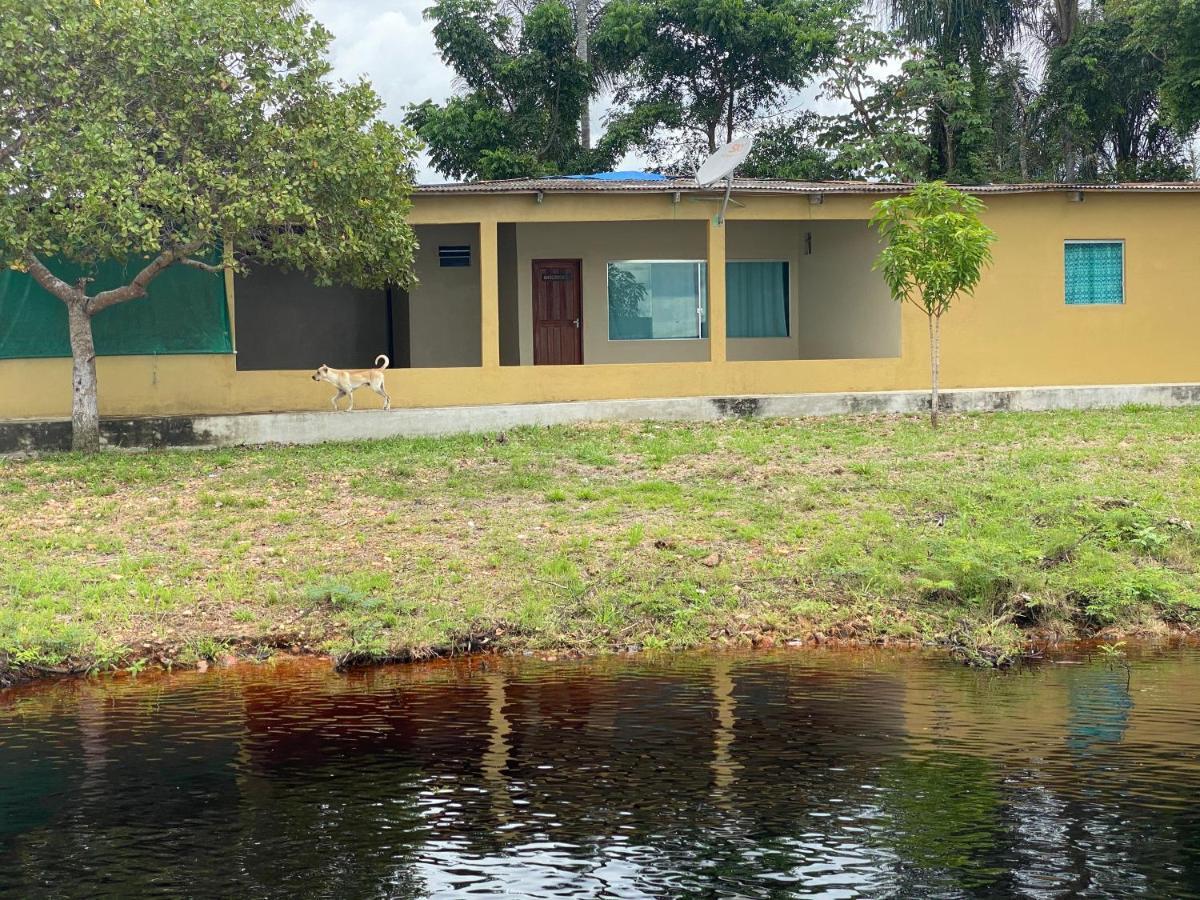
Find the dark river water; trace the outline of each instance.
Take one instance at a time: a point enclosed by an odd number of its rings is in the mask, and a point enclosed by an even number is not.
[[[258,897],[937,897],[1200,896],[1200,651],[1165,650],[1134,653],[1131,674],[1084,653],[1008,674],[968,670],[933,654],[804,650],[766,654],[612,658],[580,662],[484,659],[333,674],[325,664],[292,661],[195,673],[87,680],[0,691],[0,895],[7,897],[187,896]]]

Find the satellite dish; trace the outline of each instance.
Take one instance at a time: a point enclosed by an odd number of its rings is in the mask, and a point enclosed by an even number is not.
[[[746,159],[751,150],[753,142],[752,137],[744,137],[729,143],[721,147],[708,157],[696,172],[695,179],[700,186],[708,187],[723,179],[731,178],[735,169]]]
[[[695,180],[700,187],[711,187],[723,179],[726,183],[725,195],[717,220],[718,225],[723,223],[732,189],[734,171],[747,157],[752,149],[753,139],[747,136],[728,143],[717,150],[706,159],[695,174]]]

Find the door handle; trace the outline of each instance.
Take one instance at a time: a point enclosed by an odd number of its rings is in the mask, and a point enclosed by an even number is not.
[[[578,317],[573,320],[573,324],[577,329],[580,328],[581,321],[582,320]]]

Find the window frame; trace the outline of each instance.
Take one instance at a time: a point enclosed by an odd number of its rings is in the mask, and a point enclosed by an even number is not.
[[[708,278],[708,260],[701,258],[635,258],[631,259],[605,259],[605,308],[607,324],[606,337],[608,342],[622,344],[663,342],[698,341],[708,341],[711,336],[711,325],[709,311]],[[610,283],[611,266],[632,263],[682,263],[700,266],[703,277],[697,282],[703,285],[703,296],[698,299],[701,304],[696,306],[697,337],[612,338],[612,329]],[[705,326],[709,331],[709,336],[704,335]]]
[[[726,275],[726,340],[745,341],[772,341],[789,340],[793,337],[792,332],[793,317],[792,312],[793,290],[791,260],[786,258],[727,258],[726,262],[727,266],[732,263],[782,263],[786,268],[786,276],[787,292],[785,312],[787,327],[787,335],[764,337],[735,337],[728,335],[728,309],[729,305],[728,286],[728,271]]]
[[[1126,240],[1122,238],[1069,238],[1063,240],[1063,270],[1062,293],[1064,305],[1069,308],[1093,308],[1100,307],[1121,308],[1126,306],[1128,298],[1127,289]],[[1121,249],[1121,298],[1119,302],[1099,302],[1095,301],[1079,302],[1071,302],[1067,300],[1067,274],[1066,249],[1068,245],[1079,245],[1083,244],[1118,244]]]

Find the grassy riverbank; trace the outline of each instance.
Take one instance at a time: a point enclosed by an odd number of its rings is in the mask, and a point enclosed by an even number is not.
[[[604,426],[520,430],[501,435],[301,448],[51,457],[0,463],[0,669],[46,671],[196,660],[284,647],[360,660],[476,648],[593,652],[630,646],[678,648],[707,644],[841,639],[934,641],[992,661],[1014,655],[1031,633],[1069,637],[1105,629],[1130,633],[1200,626],[1200,439],[1200,410],[1129,409],[1115,412],[954,416],[936,434],[918,417]]]

